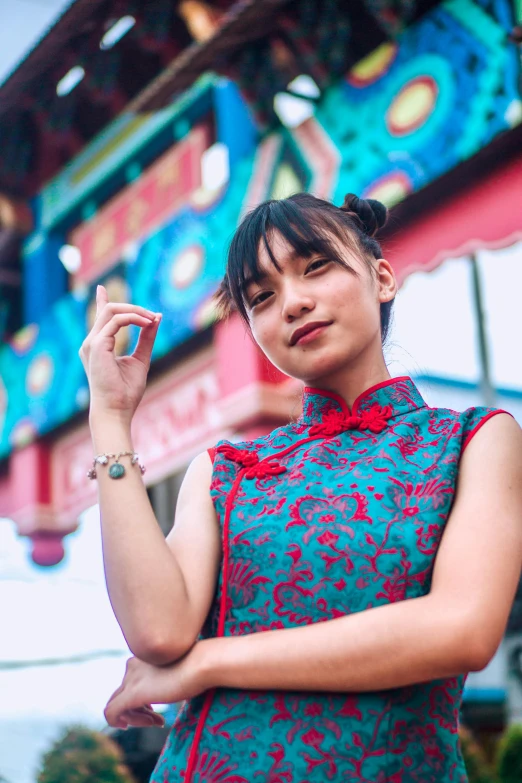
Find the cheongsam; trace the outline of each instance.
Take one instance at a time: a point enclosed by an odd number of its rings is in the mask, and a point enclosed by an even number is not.
[[[401,377],[376,385],[359,396],[350,410],[340,395],[305,387],[301,418],[257,439],[240,443],[220,442],[215,450],[211,494],[222,532],[222,562],[215,598],[200,637],[234,636],[323,622],[382,605],[425,595],[430,591],[435,556],[453,503],[461,453],[478,429],[500,410],[474,407],[461,413],[427,406],[411,378]],[[465,675],[386,690],[366,692],[302,692],[216,688],[182,704],[151,779],[152,783],[315,783],[329,781],[356,783],[465,783],[467,779],[458,743],[458,718]]]

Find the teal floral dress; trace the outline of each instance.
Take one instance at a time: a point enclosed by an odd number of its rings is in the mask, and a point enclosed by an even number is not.
[[[240,635],[323,622],[385,604],[425,595],[430,589],[435,556],[453,501],[461,453],[476,432],[497,410],[473,408],[461,413],[427,406],[410,377],[400,377],[372,387],[357,398],[352,410],[334,393],[306,388],[301,419],[258,439],[241,443],[220,442],[212,453],[214,464],[211,492],[222,530],[222,567],[213,604],[201,638]],[[459,748],[457,730],[464,675],[390,690],[358,693],[269,691],[215,689],[183,704],[151,779],[153,783],[316,783],[326,781],[357,783],[464,783],[467,779]]]

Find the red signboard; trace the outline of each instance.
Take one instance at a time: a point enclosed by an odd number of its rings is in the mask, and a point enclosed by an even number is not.
[[[141,459],[148,467],[144,478],[148,484],[157,482],[186,464],[198,452],[214,444],[218,438],[226,436],[228,432],[224,426],[218,403],[219,391],[213,356],[212,351],[186,363],[177,376],[170,374],[162,381],[148,388],[144,398],[136,413],[133,423],[133,443]],[[55,515],[63,523],[75,520],[78,514],[97,501],[96,482],[87,480],[86,473],[92,462],[92,442],[86,426],[56,442],[52,454],[53,494]]]
[[[181,207],[201,184],[201,156],[211,143],[207,126],[198,126],[192,130],[188,136],[177,144],[156,161],[138,180],[116,196],[95,216],[72,232],[70,242],[81,251],[81,267],[75,275],[75,280],[87,283],[98,277],[121,257],[126,246],[148,235]]]

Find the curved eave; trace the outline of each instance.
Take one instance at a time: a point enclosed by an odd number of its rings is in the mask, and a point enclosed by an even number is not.
[[[522,153],[512,157],[502,154],[503,138],[493,146],[496,156],[488,155],[503,162],[494,167],[484,165],[485,172],[481,177],[473,176],[468,166],[454,170],[450,175],[417,195],[426,205],[424,210],[416,214],[414,195],[398,207],[394,219],[395,231],[382,241],[400,283],[409,275],[418,271],[432,271],[447,259],[468,255],[481,249],[502,249],[522,240]],[[481,159],[480,153],[471,163],[476,171],[480,169]],[[521,128],[511,131],[515,140],[520,136]],[[410,205],[411,216],[407,214]]]

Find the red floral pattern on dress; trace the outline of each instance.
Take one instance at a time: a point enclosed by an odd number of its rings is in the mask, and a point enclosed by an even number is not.
[[[217,752],[203,752],[199,758],[195,768],[193,777],[194,783],[249,783],[248,779],[241,775],[234,773],[237,769],[237,764],[231,764],[229,756],[220,757]]]
[[[355,402],[351,412],[343,400],[332,393],[305,390],[301,419],[252,442],[218,444],[210,490],[223,533],[223,566],[212,606],[201,637],[242,635],[321,622],[425,594],[430,590],[434,561],[454,497],[462,445],[491,412],[475,408],[463,413],[427,407],[411,379],[400,378],[370,389]],[[349,783],[465,783],[466,776],[458,748],[458,717],[464,676],[380,692],[356,693],[301,693],[220,689],[187,702],[177,718],[150,783],[237,783],[245,780],[266,783],[321,783],[340,780]]]

